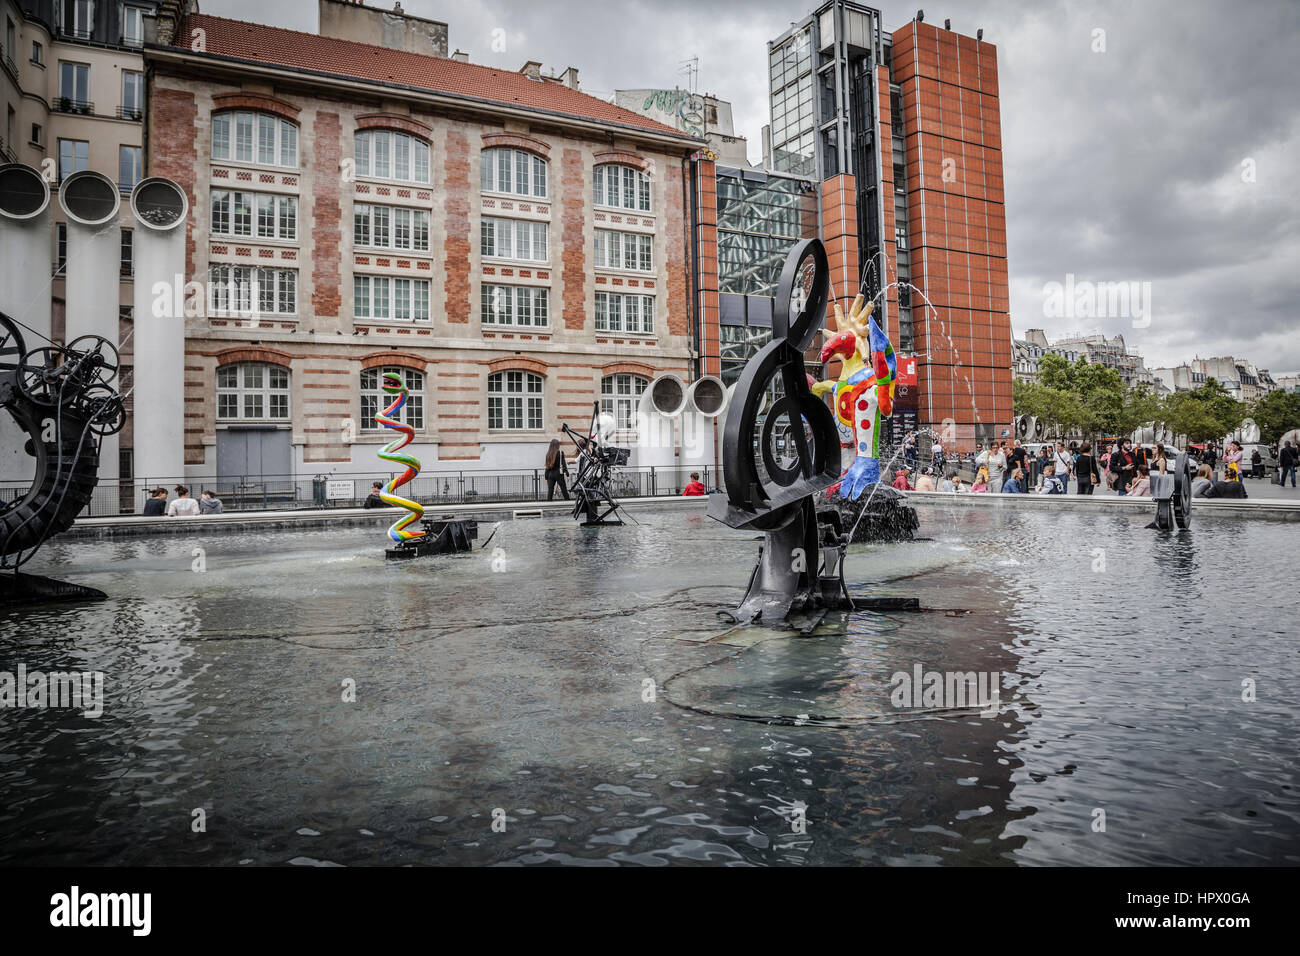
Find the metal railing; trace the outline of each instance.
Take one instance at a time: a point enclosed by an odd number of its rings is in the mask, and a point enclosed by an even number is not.
[[[52,104],[52,109],[57,112],[91,115],[94,113],[94,102],[61,96],[55,98]]]
[[[124,106],[118,106],[116,109],[116,118],[121,119],[138,121],[142,119],[143,111],[141,108],[132,108]]]
[[[12,163],[17,163],[17,156],[12,146],[4,137],[0,137],[0,159]]]
[[[175,500],[174,487],[183,483],[196,501],[204,491],[211,491],[223,502],[223,511],[309,510],[362,507],[374,481],[386,483],[401,472],[376,472],[310,475],[268,475],[150,478],[100,482],[81,517],[113,517],[140,513],[150,489],[162,487],[169,492],[168,502]],[[543,501],[548,497],[544,468],[492,472],[427,470],[397,492],[429,508],[445,508],[463,504]],[[681,494],[692,471],[698,471],[706,488],[714,488],[714,469],[697,467],[648,468],[616,468],[611,489],[617,499]],[[0,507],[25,495],[31,483],[0,482]],[[569,484],[577,470],[571,461]],[[557,483],[555,499],[564,497]]]
[[[0,44],[0,61],[5,69],[9,72],[16,82],[19,80],[18,69],[7,48]]]

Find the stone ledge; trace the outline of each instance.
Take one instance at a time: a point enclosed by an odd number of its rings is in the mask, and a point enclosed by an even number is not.
[[[916,505],[942,504],[976,507],[1020,507],[1076,510],[1118,513],[1138,513],[1155,517],[1155,502],[1152,498],[1108,496],[966,493],[910,491],[904,494]],[[1300,521],[1300,502],[1283,499],[1194,499],[1192,506],[1193,528],[1197,514],[1222,515]]]

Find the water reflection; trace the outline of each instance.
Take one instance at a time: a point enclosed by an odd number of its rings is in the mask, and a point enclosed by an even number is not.
[[[980,509],[921,505],[923,543],[852,548],[847,569],[852,589],[920,597],[926,612],[834,616],[807,639],[758,629],[722,633],[717,613],[738,601],[758,550],[754,539],[693,515],[635,512],[642,524],[585,531],[560,518],[504,523],[493,542],[506,556],[498,572],[487,553],[386,565],[373,531],[308,532],[57,544],[50,550],[65,576],[113,595],[104,604],[0,613],[0,665],[104,671],[106,714],[97,720],[65,711],[0,709],[0,857],[4,862],[587,865],[900,863],[923,864],[1298,862],[1293,730],[1298,670],[1287,623],[1273,609],[1289,584],[1278,561],[1294,533],[1282,523],[1198,519],[1191,535],[1157,534],[1136,517]],[[901,718],[890,699],[891,676],[920,664],[924,670],[999,673],[1000,712]],[[832,716],[840,726],[761,720],[802,715]],[[195,807],[210,815],[206,835],[189,829]],[[191,571],[193,547],[206,549],[206,572]],[[1261,689],[1252,703],[1241,700],[1247,677]],[[1107,832],[1092,831],[1096,809],[1106,810]],[[506,832],[491,829],[495,809],[506,814]]]

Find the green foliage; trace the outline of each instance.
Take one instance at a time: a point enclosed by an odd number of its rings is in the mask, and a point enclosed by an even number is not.
[[[1255,402],[1251,410],[1251,416],[1259,427],[1262,441],[1270,444],[1278,441],[1283,434],[1294,428],[1300,428],[1300,393],[1277,390]]]
[[[1203,385],[1191,391],[1173,394],[1163,401],[1159,416],[1175,434],[1185,435],[1190,442],[1199,442],[1221,438],[1240,426],[1246,411],[1244,404],[1233,398],[1222,385],[1209,377]]]

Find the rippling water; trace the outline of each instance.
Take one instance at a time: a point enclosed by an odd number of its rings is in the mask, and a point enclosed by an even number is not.
[[[1143,528],[1146,517],[921,505],[923,542],[852,549],[847,566],[855,591],[920,597],[924,612],[834,616],[809,638],[755,628],[728,632],[716,613],[736,604],[757,553],[757,540],[695,514],[636,512],[642,524],[586,531],[561,518],[504,523],[485,552],[386,565],[377,529],[55,543],[32,570],[98,587],[113,596],[105,603],[0,613],[0,669],[103,671],[106,711],[97,719],[65,710],[0,710],[0,861],[7,863],[182,864],[832,864],[1300,864],[1295,725],[1300,691],[1294,604],[1294,524],[1197,517],[1192,533],[1174,537]],[[889,700],[892,673],[923,670],[999,672],[1002,696],[996,717],[969,710],[938,717],[898,711]],[[196,809],[206,816],[206,832],[193,832]],[[345,682],[355,682],[355,703],[343,702]],[[1254,701],[1243,701],[1243,681],[1254,681]]]

